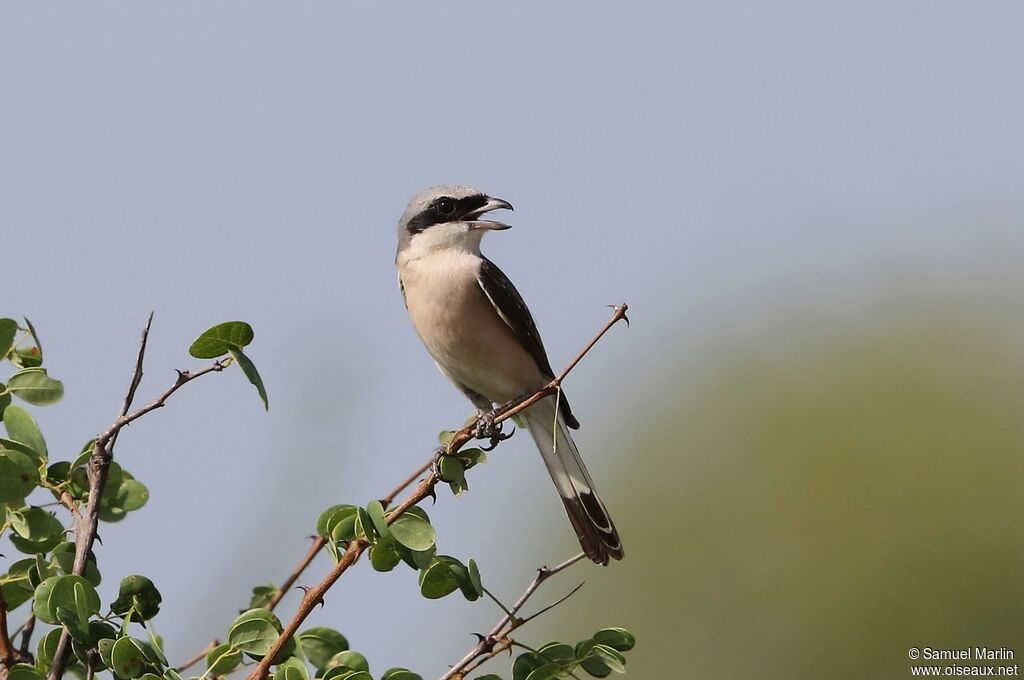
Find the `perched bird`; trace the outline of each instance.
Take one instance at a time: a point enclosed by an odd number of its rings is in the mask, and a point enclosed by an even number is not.
[[[509,225],[483,217],[492,210],[513,208],[510,204],[466,186],[436,186],[416,194],[399,220],[396,262],[403,297],[416,332],[442,372],[466,395],[483,417],[485,431],[493,421],[493,407],[543,388],[554,376],[534,320],[520,294],[503,272],[480,252],[481,239],[487,231],[508,229]],[[600,564],[624,557],[621,541],[606,508],[598,495],[568,429],[580,427],[563,395],[545,398],[521,413],[555,484],[586,556]]]

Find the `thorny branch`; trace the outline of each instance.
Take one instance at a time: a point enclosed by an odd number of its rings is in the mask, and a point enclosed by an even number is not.
[[[249,675],[246,680],[265,680],[273,661],[316,606],[323,603],[324,595],[371,544],[364,538],[358,538],[350,542],[334,567],[320,583],[307,589],[294,616],[284,629],[273,646]],[[535,393],[510,401],[499,408],[493,422],[497,424],[509,419],[542,399],[555,394],[559,391],[563,380],[611,327],[621,320],[626,320],[627,305],[623,303],[615,307],[612,316],[606,323],[560,374]],[[410,508],[434,493],[434,488],[440,480],[432,469],[434,460],[430,460],[385,498],[389,503],[422,474],[429,471],[408,497],[393,510],[388,517],[388,524],[392,523]],[[474,438],[475,422],[456,432],[446,445],[443,455],[453,455]],[[324,544],[322,539],[315,543],[293,576],[297,578]],[[539,577],[543,570],[537,575],[540,579],[516,605],[514,613],[547,576]],[[554,569],[561,570],[581,557],[577,557]],[[283,594],[283,588],[278,590],[278,595]]]
[[[140,345],[131,381],[118,417],[108,429],[96,437],[86,468],[89,485],[89,493],[84,512],[74,516],[75,553],[72,574],[82,575],[96,538],[99,520],[100,503],[107,480],[110,462],[113,458],[113,449],[119,434],[123,428],[149,412],[163,407],[168,399],[184,385],[208,373],[221,371],[230,364],[231,359],[222,359],[196,372],[179,371],[173,384],[153,401],[132,412],[131,408],[137,389],[142,381],[144,357],[153,317],[151,312],[141,335]],[[61,680],[70,650],[70,636],[66,627],[62,632],[54,657],[48,680]]]
[[[519,618],[518,613],[543,582],[555,574],[566,569],[586,556],[581,553],[552,568],[541,567],[527,588],[512,607],[486,636],[481,636],[478,644],[444,675],[440,680],[461,680],[484,663],[512,646],[515,642],[509,636],[512,632],[526,623],[561,603],[578,591],[582,584],[561,599],[526,618]]]

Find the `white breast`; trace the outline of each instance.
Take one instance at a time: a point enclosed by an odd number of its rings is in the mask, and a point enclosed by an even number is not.
[[[456,249],[446,249],[416,256],[413,252],[400,254],[397,262],[410,316],[417,333],[441,370],[459,385],[470,389],[496,402],[507,401],[545,381],[532,357],[524,350],[486,297],[478,282],[480,260],[478,254]]]

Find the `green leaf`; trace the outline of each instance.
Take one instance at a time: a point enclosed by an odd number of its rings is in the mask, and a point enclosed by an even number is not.
[[[440,477],[442,481],[455,484],[460,484],[465,478],[465,470],[461,462],[453,456],[441,456],[439,464]]]
[[[228,353],[232,348],[238,349],[246,346],[254,339],[254,333],[252,328],[248,323],[240,321],[222,323],[212,327],[202,333],[192,344],[189,349],[189,353],[194,357],[200,359],[214,359]]]
[[[421,573],[419,579],[421,594],[428,599],[439,599],[459,588],[458,583],[448,563],[441,560],[437,560]]]
[[[18,324],[15,320],[8,318],[0,318],[0,360],[6,357],[13,346],[15,337],[19,328]]]
[[[268,583],[260,586],[255,586],[252,590],[252,596],[250,600],[250,609],[261,608],[265,608],[272,600],[275,596],[278,589],[276,585],[272,583]]]
[[[75,611],[59,606],[56,609],[56,617],[58,621],[69,633],[74,642],[84,643],[88,636],[88,622],[82,623]]]
[[[274,676],[275,680],[310,680],[309,672],[306,663],[299,656],[292,656],[277,666],[277,671]]]
[[[319,680],[347,680],[358,672],[346,666],[340,665],[327,669]]]
[[[110,668],[119,676],[129,678],[138,678],[150,669],[151,664],[144,642],[130,637],[122,637],[115,641],[110,652]]]
[[[535,670],[544,666],[548,663],[544,658],[533,652],[528,652],[518,656],[513,664],[513,680],[526,680],[530,673]]]
[[[374,500],[369,503],[366,509],[374,529],[379,536],[383,538],[389,536],[390,532],[385,516],[383,505],[379,500]]]
[[[44,368],[30,368],[15,373],[8,381],[7,388],[10,392],[27,402],[36,405],[45,405],[55,403],[63,397],[64,389],[62,382],[48,376]]]
[[[376,533],[374,530],[372,521],[364,508],[357,507],[356,512],[355,531],[357,536],[362,534],[371,544],[376,542],[377,538]]]
[[[40,482],[39,471],[35,461],[29,456],[19,451],[0,449],[0,503],[18,507]]]
[[[349,644],[344,635],[333,629],[326,627],[313,627],[297,635],[299,646],[310,663],[320,672],[324,670],[335,655],[349,649]]]
[[[224,675],[229,673],[236,669],[242,662],[242,655],[241,651],[234,649],[228,644],[220,644],[207,653],[205,658],[207,666],[208,672],[217,675]]]
[[[0,383],[0,418],[2,418],[4,412],[11,403],[12,399],[10,392],[8,392],[6,386],[2,383]]]
[[[34,328],[28,318],[23,318],[36,345],[34,347],[20,348],[13,348],[8,357],[13,364],[19,368],[26,368],[37,367],[42,364],[43,355],[41,345]]]
[[[422,676],[404,668],[393,668],[388,670],[381,676],[381,680],[423,680]]]
[[[600,657],[601,661],[609,668],[613,671],[619,673],[625,673],[625,658],[621,653],[614,649],[605,645],[599,644],[594,644],[593,653]]]
[[[484,593],[480,574],[476,561],[470,558],[468,565],[468,568],[470,580],[473,587],[478,594],[482,596]]]
[[[28,554],[46,553],[64,540],[64,528],[52,513],[37,507],[24,508],[7,514],[15,533],[9,537],[11,541],[19,550]]]
[[[73,542],[66,541],[53,548],[52,553],[52,560],[61,571],[66,574],[72,574],[75,554],[75,546]],[[101,582],[101,576],[97,567],[95,555],[90,551],[86,562],[86,566],[83,575],[93,586],[98,586]]]
[[[14,610],[32,598],[34,589],[31,579],[30,572],[35,563],[34,559],[26,558],[15,562],[11,564],[8,572],[0,577],[0,590],[9,612]]]
[[[482,589],[477,589],[471,578],[469,569],[457,559],[447,556],[440,556],[439,559],[447,563],[458,586],[465,598],[470,601],[474,601],[480,598],[483,594]]]
[[[228,350],[232,357],[237,363],[251,383],[255,386],[266,410],[269,410],[268,398],[264,384],[254,363],[238,348],[233,347]]]
[[[559,642],[551,642],[546,644],[538,650],[540,655],[549,661],[566,667],[575,663],[574,647],[568,644]]]
[[[592,676],[599,678],[604,678],[611,674],[611,670],[593,650],[596,644],[592,638],[581,642],[576,645],[575,652],[575,656],[580,662],[580,666],[588,673]]]
[[[89,622],[88,631],[85,642],[85,646],[89,649],[96,648],[105,641],[112,645],[117,638],[118,632],[114,627],[105,622],[93,620]]]
[[[0,449],[14,450],[25,454],[36,460],[40,459],[39,454],[25,444],[6,438],[0,437]]]
[[[25,663],[19,663],[12,666],[8,671],[7,676],[7,680],[43,680],[43,674],[33,666]]]
[[[134,478],[129,473],[124,472],[120,479],[112,481],[108,479],[108,483],[101,498],[100,509],[100,519],[109,522],[116,522],[122,520],[128,512],[137,510],[144,506],[150,496],[146,486]]]
[[[29,412],[17,406],[11,405],[4,410],[3,421],[7,432],[10,439],[22,444],[35,454],[35,458],[45,458],[47,454],[46,445],[36,422]]]
[[[389,535],[388,537],[380,540],[370,548],[370,558],[371,564],[376,571],[381,572],[390,572],[402,560],[396,549],[395,539]]]
[[[43,356],[42,346],[34,326],[27,317],[23,317],[24,320],[35,345],[33,354],[38,357],[38,359],[41,363]]]
[[[111,610],[121,618],[125,618],[131,611],[131,620],[141,623],[156,616],[163,598],[150,579],[141,575],[132,575],[121,579],[118,596],[111,606]]]
[[[364,671],[368,672],[369,668],[368,662],[364,655],[352,650],[347,650],[338,653],[333,656],[328,663],[328,667],[331,668],[342,666],[358,671]]]
[[[413,514],[407,512],[390,525],[391,532],[397,542],[415,551],[423,551],[432,547],[436,540],[436,532],[429,522]]]
[[[48,577],[34,591],[33,612],[41,621],[55,625],[62,622],[58,617],[58,608],[67,610],[87,619],[100,611],[100,599],[94,587],[83,577],[74,575]]]
[[[561,674],[561,667],[555,663],[548,663],[533,670],[526,676],[526,680],[552,680]]]
[[[372,676],[366,671],[357,671],[345,666],[337,666],[327,671],[320,680],[373,680]]]
[[[624,628],[616,627],[614,628],[606,628],[598,631],[593,637],[595,643],[607,646],[620,652],[625,652],[630,650],[635,646],[636,640],[634,635]]]
[[[150,640],[149,648],[152,652],[158,662],[163,666],[168,666],[169,664],[164,654],[164,648],[162,638],[154,634],[153,628],[147,628],[147,632]]]
[[[274,614],[265,609],[250,609],[238,617],[231,625],[228,636],[228,642],[235,648],[243,652],[259,656],[266,655],[273,646],[283,629],[279,620]]]
[[[353,540],[355,536],[355,521],[357,513],[356,506],[340,504],[329,508],[322,513],[317,522],[317,534],[325,539],[337,541],[344,540]]]
[[[112,648],[117,639],[100,639],[97,644],[97,648],[99,652],[100,659],[104,666],[110,668],[112,664],[111,656]]]
[[[69,466],[73,470],[85,466],[95,451],[95,439],[86,442],[81,449],[79,453]]]

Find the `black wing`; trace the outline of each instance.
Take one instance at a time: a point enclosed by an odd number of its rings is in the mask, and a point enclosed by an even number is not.
[[[481,264],[478,277],[479,284],[499,315],[523,347],[534,359],[544,375],[551,379],[555,377],[535,322],[522,297],[509,279],[495,264],[485,257],[481,256]],[[573,415],[563,393],[560,399],[563,415],[568,426],[574,429],[579,428],[579,423]]]

